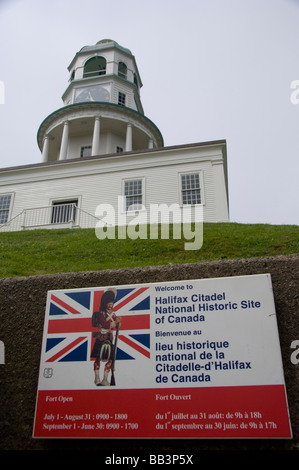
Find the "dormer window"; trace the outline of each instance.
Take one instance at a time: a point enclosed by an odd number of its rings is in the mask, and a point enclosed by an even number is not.
[[[120,78],[125,78],[126,80],[127,76],[127,67],[125,63],[123,62],[119,62],[118,67],[118,76],[122,77]]]
[[[105,75],[106,73],[106,59],[100,56],[96,56],[91,58],[85,63],[84,69],[83,78],[87,78],[96,76],[101,75]]]

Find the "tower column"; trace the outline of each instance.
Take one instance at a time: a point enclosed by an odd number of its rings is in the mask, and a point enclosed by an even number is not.
[[[148,144],[148,149],[153,149],[154,147],[153,140],[154,139],[150,138]]]
[[[132,151],[132,124],[128,123],[127,126],[126,135],[126,139],[125,150],[128,151]]]
[[[98,115],[96,118],[95,116],[94,128],[93,132],[92,151],[91,155],[93,156],[95,155],[99,155],[100,151],[100,118]]]
[[[47,134],[44,139],[42,153],[42,162],[46,162],[48,161],[49,151],[49,137]]]
[[[68,121],[65,121],[64,124],[62,136],[61,145],[60,151],[59,160],[63,160],[66,159],[67,155],[68,142],[69,134],[69,125]]]

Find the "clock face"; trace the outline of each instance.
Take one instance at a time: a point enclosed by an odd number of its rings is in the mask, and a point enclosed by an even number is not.
[[[75,92],[75,98],[74,102],[76,103],[81,102],[85,102],[100,101],[109,102],[110,96],[109,91],[105,88],[104,87],[99,85],[95,85],[95,86],[84,87],[78,88]]]

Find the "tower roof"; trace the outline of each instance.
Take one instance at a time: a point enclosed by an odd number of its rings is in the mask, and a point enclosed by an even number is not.
[[[87,51],[91,51],[108,48],[114,47],[119,49],[123,52],[132,55],[132,52],[127,48],[125,48],[115,41],[111,39],[103,39],[99,41],[94,45],[90,46],[89,45],[85,46],[83,46],[80,50],[80,52]]]

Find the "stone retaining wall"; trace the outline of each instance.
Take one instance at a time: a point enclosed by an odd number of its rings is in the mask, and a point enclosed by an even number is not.
[[[5,357],[4,364],[0,364],[1,383],[0,424],[0,450],[97,450],[104,449],[105,453],[115,451],[116,440],[86,439],[32,439],[32,435],[40,356],[47,290],[63,289],[182,280],[270,273],[272,279],[283,362],[293,434],[293,440],[159,440],[117,440],[117,450],[128,453],[142,451],[188,453],[199,450],[299,450],[299,362],[299,353],[292,347],[292,343],[299,340],[299,255],[290,255],[264,258],[242,259],[201,263],[101,271],[72,273],[16,278],[0,279],[0,339],[5,348]]]

